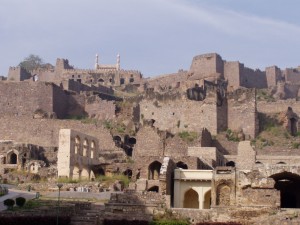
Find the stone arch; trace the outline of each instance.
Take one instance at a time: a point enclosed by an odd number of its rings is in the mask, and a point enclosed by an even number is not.
[[[160,169],[162,164],[160,162],[156,161],[155,161],[151,163],[148,168],[148,179],[151,180],[157,180],[159,179]]]
[[[72,179],[78,180],[81,179],[81,170],[79,166],[80,165],[75,165],[73,168],[72,175]]]
[[[92,160],[95,156],[95,142],[93,141],[91,141],[90,147],[90,151],[91,155],[90,153],[90,158],[92,158]]]
[[[204,195],[203,208],[204,209],[210,209],[211,203],[211,190],[207,191]]]
[[[104,80],[101,78],[97,80],[99,81],[98,82],[102,84],[103,82],[104,84]]]
[[[80,178],[82,179],[86,179],[89,180],[90,176],[90,172],[89,169],[84,167],[83,169],[82,167],[81,176]]]
[[[136,138],[132,137],[131,136],[128,140],[128,144],[133,145],[137,144],[136,143]]]
[[[80,151],[80,149],[81,141],[79,136],[76,136],[75,139],[75,154],[80,154],[81,149]]]
[[[297,119],[293,118],[291,118],[290,121],[290,132],[292,136],[296,136],[297,134],[297,121],[298,123]]]
[[[124,150],[126,155],[131,157],[132,156],[133,148],[131,147],[125,147]]]
[[[85,156],[89,156],[88,152],[89,148],[89,143],[87,139],[85,137],[83,144],[83,154],[81,155]]]
[[[226,163],[226,166],[235,167],[235,162],[234,161],[230,161]]]
[[[180,161],[176,163],[176,167],[184,169],[188,169],[187,163],[186,165],[184,162]]]
[[[123,173],[123,175],[127,176],[130,180],[132,177],[132,170],[130,169],[126,169]]]
[[[280,164],[278,165],[283,164],[287,164],[285,162],[281,161],[275,164]]]
[[[114,141],[116,146],[119,147],[123,146],[122,145],[122,140],[120,136],[113,136],[113,141]]]
[[[269,177],[274,178],[275,182],[274,188],[280,191],[280,204],[281,208],[300,208],[300,191],[299,193],[300,185],[300,175],[285,171],[280,173],[274,174]]]
[[[155,186],[153,186],[147,189],[149,190],[146,191],[151,192],[157,192],[158,194],[159,190],[159,188],[156,184]]]
[[[105,169],[101,166],[100,165],[92,167],[93,172],[95,176],[95,177],[100,176],[105,176]]]
[[[231,189],[228,185],[224,184],[222,184],[217,187],[217,197],[216,201],[218,206],[230,206],[230,197]]]
[[[198,193],[194,190],[193,189],[189,189],[189,190],[185,192],[184,197],[183,208],[194,208],[199,209],[199,197]]]
[[[18,162],[18,152],[13,150],[7,153],[7,158],[8,164],[17,164]]]

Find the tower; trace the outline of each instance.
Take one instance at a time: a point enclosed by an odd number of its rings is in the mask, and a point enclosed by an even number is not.
[[[98,54],[96,54],[95,63],[95,70],[99,69],[98,68],[98,64],[99,66],[98,62],[99,58]]]
[[[119,70],[120,70],[120,54],[118,54],[117,57],[117,64],[116,69]]]

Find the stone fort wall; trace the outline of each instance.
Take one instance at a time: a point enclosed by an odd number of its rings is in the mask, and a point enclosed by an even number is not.
[[[295,100],[296,99],[289,99],[287,100],[279,100],[275,102],[259,101],[257,103],[257,111],[261,113],[270,114],[274,114],[278,113],[285,112],[287,111],[288,107],[292,107],[293,111],[294,112],[299,115],[300,115],[300,102]]]
[[[242,129],[244,134],[249,137],[253,138],[257,136],[258,130],[258,121],[256,109],[256,93],[255,89],[239,89],[233,92],[229,93],[228,94],[228,128],[235,131]]]
[[[33,144],[47,147],[48,146],[54,146],[58,147],[59,135],[59,129],[69,129],[80,130],[81,132],[91,136],[93,136],[99,140],[100,151],[103,150],[117,150],[113,141],[111,135],[107,129],[103,128],[101,122],[100,124],[94,123],[89,124],[74,120],[41,119],[33,119],[25,116],[13,117],[5,116],[1,116],[0,119],[1,128],[0,131],[0,135],[1,139],[6,140],[14,140],[18,142],[27,143],[31,143]]]
[[[154,126],[161,130],[167,130],[173,133],[177,133],[183,131],[200,131],[204,128],[207,128],[213,135],[217,134],[217,109],[215,96],[210,98],[207,98],[203,101],[196,101],[185,99],[184,97],[181,99],[168,100],[164,101],[159,101],[155,99],[145,99],[140,102],[140,111],[141,119],[150,120],[154,120]]]
[[[1,94],[0,103],[0,115],[32,115],[37,110],[41,110],[48,113],[52,114],[54,112],[58,118],[63,118],[66,113],[66,105],[67,98],[62,90],[57,86],[51,83],[33,82],[28,81],[26,82],[0,82],[0,96]]]

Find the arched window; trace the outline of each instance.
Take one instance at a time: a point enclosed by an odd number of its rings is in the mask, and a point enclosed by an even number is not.
[[[151,180],[157,180],[159,179],[160,169],[162,164],[160,162],[156,161],[152,162],[149,166],[148,171],[148,179]]]
[[[230,206],[230,194],[231,190],[229,186],[225,184],[222,184],[218,186],[217,191],[217,205],[224,206]]]
[[[151,187],[146,191],[151,192],[157,192],[158,194],[159,190],[159,187],[157,186],[153,186]]]
[[[95,142],[93,141],[91,141],[90,149],[91,155],[90,157],[93,159],[95,155]]]
[[[132,170],[130,169],[128,169],[124,171],[123,174],[123,175],[127,176],[130,180],[132,176]]]
[[[122,79],[121,77],[120,82],[121,85],[125,83],[125,79],[123,77]]]
[[[235,167],[235,162],[231,161],[230,161],[226,163],[226,166]]]
[[[17,164],[17,155],[15,153],[11,153],[10,155],[10,159],[9,164]]]
[[[80,144],[80,139],[77,135],[75,138],[75,154],[80,154],[80,148],[81,142]]]
[[[83,143],[83,156],[88,156],[88,141],[86,138]]]
[[[98,81],[100,83],[104,83],[104,80],[100,78]]]
[[[188,169],[187,163],[186,165],[184,162],[180,161],[176,163],[176,165],[178,168],[187,169]]]

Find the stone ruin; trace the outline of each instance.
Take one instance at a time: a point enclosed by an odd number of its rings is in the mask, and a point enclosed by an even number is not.
[[[273,153],[265,153],[254,148],[250,142],[259,135],[261,123],[259,115],[279,114],[281,124],[291,135],[296,136],[299,128],[298,121],[300,106],[297,101],[300,77],[298,69],[281,70],[275,66],[267,67],[265,71],[253,70],[238,62],[226,62],[217,54],[206,54],[194,57],[189,70],[147,79],[138,71],[120,69],[119,58],[116,65],[100,65],[96,59],[95,69],[89,70],[74,69],[67,60],[58,59],[55,67],[26,72],[21,68],[10,68],[7,80],[0,81],[0,137],[5,140],[0,143],[0,173],[2,178],[27,182],[25,178],[13,175],[13,171],[18,170],[25,171],[29,174],[47,177],[49,180],[59,178],[94,180],[99,175],[122,174],[129,177],[131,182],[123,194],[115,194],[106,205],[105,214],[106,218],[112,217],[151,220],[155,214],[164,214],[168,208],[177,216],[188,216],[192,222],[213,221],[237,221],[250,220],[254,223],[268,214],[283,208],[294,209],[300,208],[300,197],[297,191],[300,185],[300,155],[297,151],[277,150]],[[267,89],[273,96],[271,101],[258,99],[258,91]],[[215,139],[221,132],[227,132],[227,138],[233,138],[241,141],[236,143]],[[116,97],[117,91],[125,94],[130,91],[130,96]],[[131,217],[132,212],[136,213],[136,218]],[[133,203],[136,207],[129,209]]]

